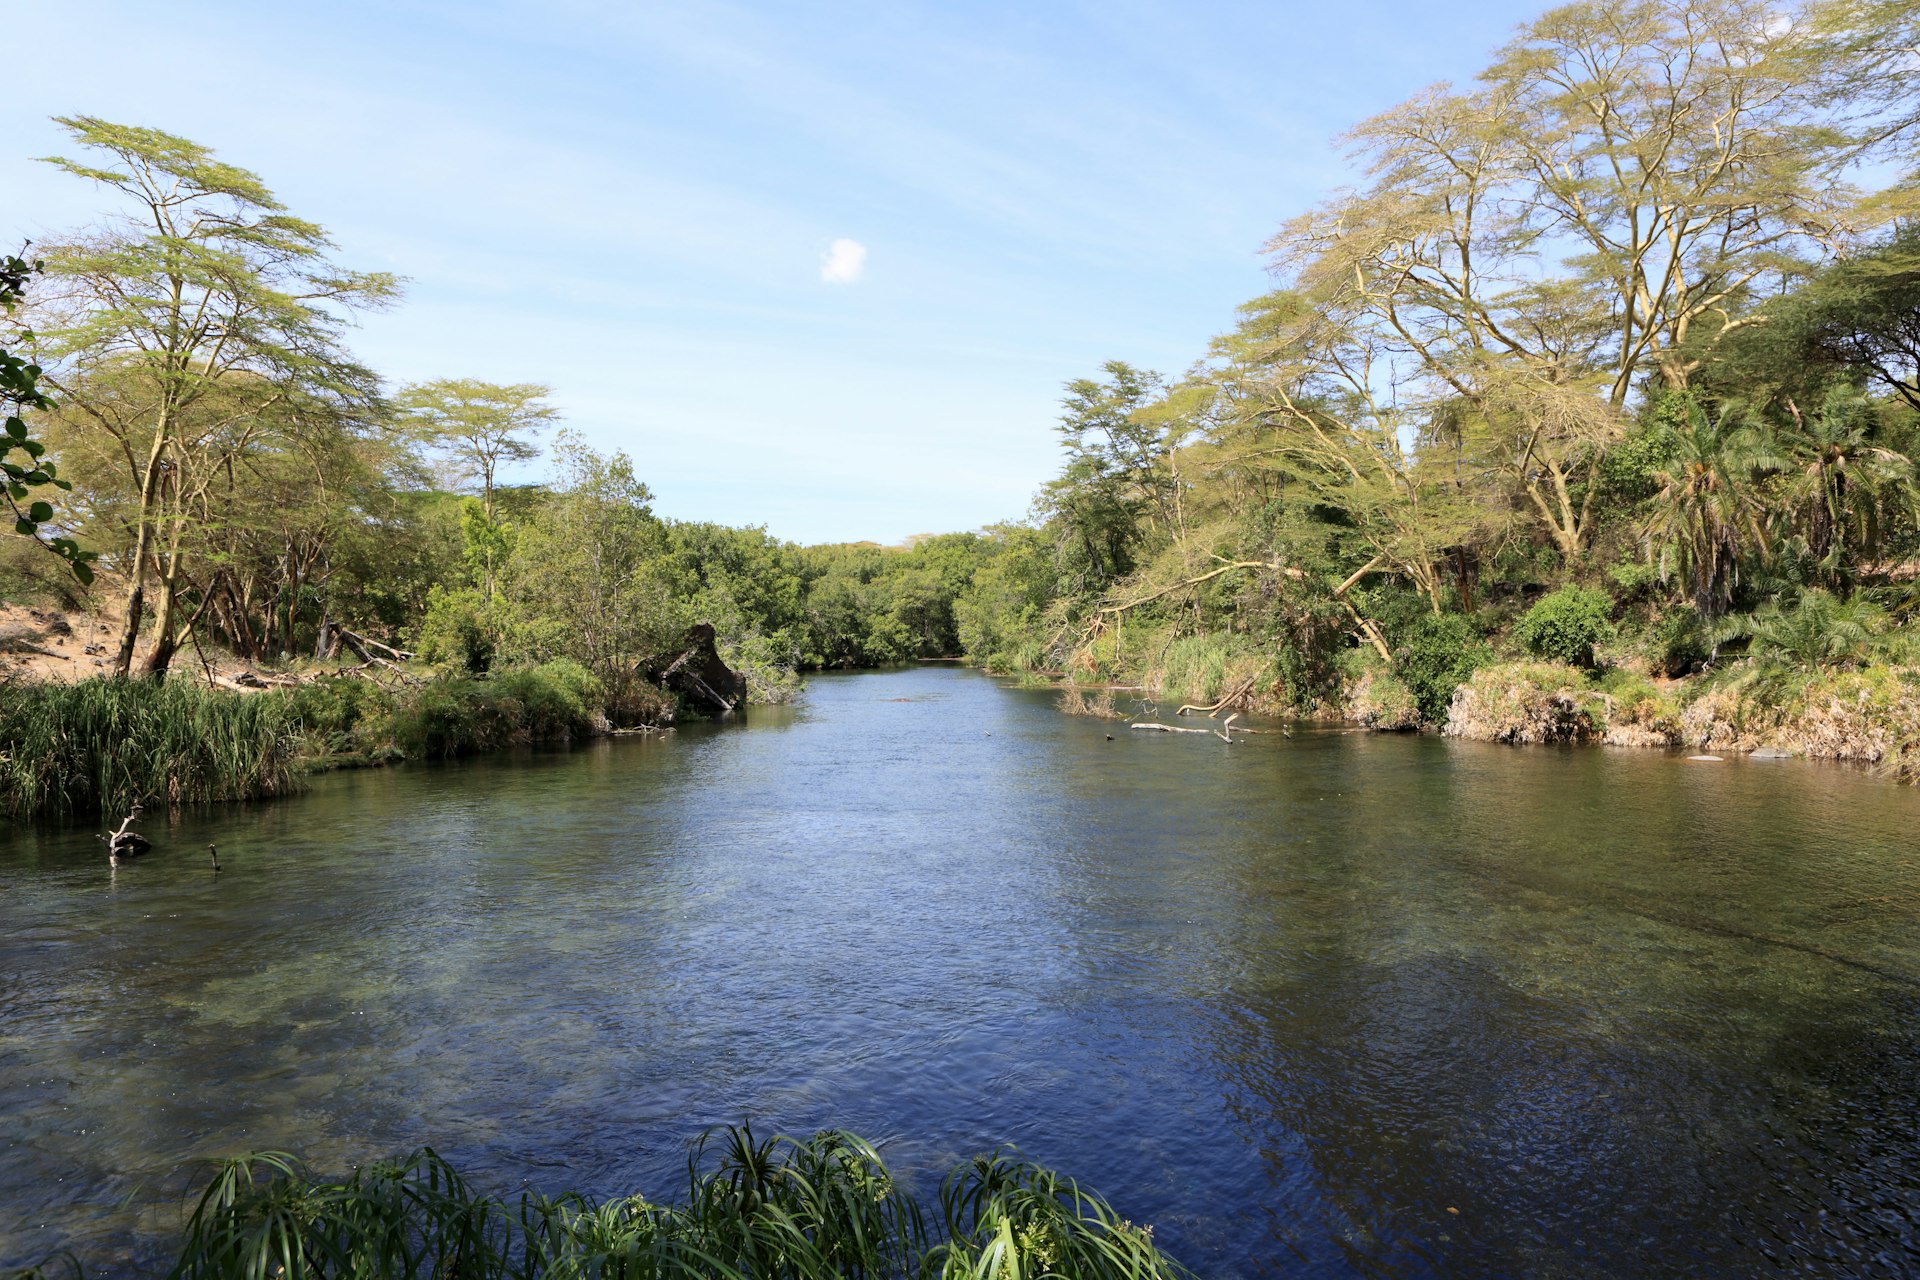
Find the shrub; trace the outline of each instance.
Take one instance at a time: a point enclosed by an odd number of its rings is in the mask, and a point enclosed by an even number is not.
[[[1342,684],[1340,663],[1344,654],[1350,651],[1347,640],[1350,626],[1344,610],[1330,599],[1309,599],[1276,619],[1270,631],[1272,663],[1288,705],[1303,712],[1336,701]]]
[[[324,756],[351,756],[374,757],[391,751],[395,699],[386,689],[367,680],[343,677],[303,685],[288,695],[293,720],[306,737],[308,754]]]
[[[562,659],[533,668],[509,671],[489,681],[447,676],[419,688],[394,714],[394,735],[401,749],[410,756],[453,757],[536,740],[559,740],[603,729],[601,682],[578,663]]]
[[[486,617],[487,604],[479,591],[469,588],[451,589],[436,585],[429,590],[426,610],[416,639],[416,650],[425,661],[478,674],[486,672],[491,664],[496,646],[493,632]]]
[[[1435,726],[1446,723],[1447,707],[1455,689],[1469,678],[1475,670],[1493,660],[1491,651],[1468,619],[1460,614],[1425,614],[1403,629],[1403,640],[1394,662],[1395,673],[1410,693],[1423,720]]]
[[[1672,677],[1688,674],[1706,662],[1710,651],[1710,639],[1697,609],[1690,603],[1666,609],[1654,620],[1647,633],[1649,656],[1660,673]]]
[[[517,704],[520,736],[535,740],[559,740],[590,732],[600,714],[604,695],[600,680],[579,663],[564,657],[533,668],[516,670],[499,675],[491,682],[493,694],[510,715]]]
[[[1534,657],[1590,670],[1596,665],[1595,646],[1610,641],[1616,634],[1610,620],[1611,600],[1603,591],[1569,585],[1542,597],[1516,624],[1513,635]]]

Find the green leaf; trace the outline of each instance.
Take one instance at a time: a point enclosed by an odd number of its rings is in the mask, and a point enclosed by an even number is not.
[[[20,446],[29,456],[37,459],[45,453],[45,445],[37,441],[29,439],[22,442]]]
[[[37,532],[37,524],[27,518],[17,518],[15,526],[15,532],[23,536],[34,536]]]
[[[18,416],[10,416],[6,421],[5,427],[7,434],[16,440],[25,440],[27,436],[27,429],[23,421]]]
[[[57,478],[52,481],[55,487],[63,491],[70,491],[74,488],[72,482],[64,479]]]
[[[28,509],[28,519],[37,522],[43,522],[50,521],[53,517],[53,508],[50,503],[42,501],[33,503]]]
[[[72,571],[82,584],[91,585],[94,580],[94,573],[91,567],[83,561],[75,560],[72,565]]]

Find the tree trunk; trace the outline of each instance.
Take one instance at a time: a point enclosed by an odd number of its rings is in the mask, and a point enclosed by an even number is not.
[[[162,408],[143,478],[134,549],[132,553],[124,630],[112,673],[124,677],[130,673],[143,616],[148,558],[152,543],[152,519],[161,484],[161,462],[166,449],[170,427],[170,408]]]

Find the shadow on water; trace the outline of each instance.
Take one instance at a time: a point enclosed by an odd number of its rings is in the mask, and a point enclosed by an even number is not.
[[[1532,750],[1318,732],[1237,742],[1119,733],[967,671],[922,669],[815,680],[803,707],[756,713],[748,724],[513,758],[330,776],[299,800],[187,817],[153,856],[110,877],[90,830],[40,830],[0,844],[0,1264],[73,1243],[98,1269],[131,1271],[158,1261],[195,1161],[264,1146],[298,1149],[325,1167],[430,1142],[495,1186],[670,1193],[697,1131],[743,1117],[796,1132],[833,1123],[872,1136],[909,1178],[1007,1141],[1095,1186],[1204,1275],[1897,1275],[1912,1269],[1920,1193],[1920,883],[1913,840],[1920,795],[1840,769],[1752,762],[1704,768],[1652,753]]]

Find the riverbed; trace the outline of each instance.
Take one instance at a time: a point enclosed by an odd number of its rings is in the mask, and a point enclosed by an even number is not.
[[[492,1189],[676,1194],[690,1143],[706,1126],[750,1119],[763,1131],[845,1127],[868,1137],[909,1181],[1005,1143],[1098,1189],[1202,1276],[1901,1275],[1920,1267],[1920,793],[1838,766],[1734,760],[1716,764],[1633,750],[1524,748],[1302,728],[1228,743],[1060,715],[1050,695],[949,668],[813,678],[803,704],[653,738],[323,777],[306,796],[148,822],[159,850],[111,875],[91,825],[0,834],[0,1271],[68,1246],[98,1275],[162,1268],[202,1160],[252,1149],[292,1149],[327,1170],[430,1143]]]

